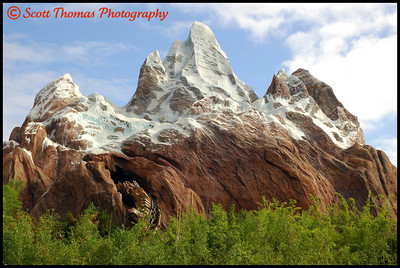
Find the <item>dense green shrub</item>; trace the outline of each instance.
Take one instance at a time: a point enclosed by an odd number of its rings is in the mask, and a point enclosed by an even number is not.
[[[23,185],[21,181],[13,180],[7,185],[3,184],[3,264],[17,264],[34,263],[34,256],[32,251],[34,250],[33,240],[34,234],[32,228],[32,219],[27,213],[22,210],[22,203],[18,200],[19,192],[22,189]]]
[[[238,213],[233,205],[227,213],[220,205],[213,204],[211,214],[207,220],[192,209],[188,209],[176,217],[171,217],[169,226],[164,230],[149,230],[145,218],[130,228],[125,228],[114,223],[110,214],[97,208],[91,204],[81,215],[74,217],[70,213],[63,222],[55,212],[49,211],[37,220],[33,219],[24,211],[17,196],[23,184],[13,181],[7,185],[3,185],[3,264],[90,264],[94,265],[149,264],[336,264],[397,264],[397,223],[388,202],[382,207],[375,206],[375,199],[369,198],[361,211],[356,209],[354,199],[346,199],[342,197],[339,204],[328,207],[325,213],[320,210],[318,198],[311,196],[315,203],[307,210],[298,209],[294,200],[288,203],[281,203],[276,200],[268,201],[264,199],[257,210],[251,211],[240,210]]]

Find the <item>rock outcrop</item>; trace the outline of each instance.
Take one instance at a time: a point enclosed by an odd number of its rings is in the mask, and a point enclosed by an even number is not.
[[[252,89],[237,78],[211,30],[206,25],[195,22],[186,41],[175,41],[163,63],[157,51],[152,52],[142,65],[136,92],[126,106],[119,107],[106,98],[96,93],[84,97],[67,73],[44,87],[37,95],[32,109],[22,126],[14,128],[9,141],[3,142],[3,182],[7,184],[12,177],[23,180],[26,186],[21,195],[24,208],[37,218],[51,207],[64,218],[69,210],[75,215],[92,203],[113,213],[115,221],[126,225],[148,215],[152,225],[167,226],[170,217],[190,207],[207,217],[213,203],[221,203],[226,210],[235,204],[238,209],[255,209],[263,196],[284,201],[296,198],[299,206],[306,209],[312,202],[309,193],[318,196],[323,207],[338,201],[337,193],[354,198],[357,206],[361,209],[370,191],[372,197],[394,195],[390,202],[397,215],[397,168],[391,164],[385,153],[365,144],[362,130],[356,116],[352,115],[336,98],[331,87],[313,77],[307,70],[299,69],[289,76],[283,69],[273,76],[271,84],[263,98],[258,98]],[[377,203],[382,204],[386,198],[380,198]]]

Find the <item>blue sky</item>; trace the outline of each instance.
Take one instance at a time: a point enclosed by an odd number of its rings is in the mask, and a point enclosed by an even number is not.
[[[290,4],[286,3],[272,4],[194,4],[156,4],[106,4],[54,3],[36,4],[8,3],[3,5],[3,140],[7,140],[13,127],[21,125],[32,107],[35,95],[45,84],[68,72],[84,95],[97,92],[121,106],[126,104],[135,91],[140,68],[146,57],[157,48],[163,60],[175,39],[186,40],[193,21],[199,21],[208,25],[214,33],[219,43],[228,56],[235,74],[243,81],[254,88],[260,98],[264,95],[274,74],[283,68],[290,74],[298,68],[308,69],[314,76],[330,85],[338,98],[350,112],[358,117],[364,132],[366,143],[385,151],[393,163],[397,163],[397,4]],[[169,13],[164,20],[140,18],[131,21],[127,18],[100,18],[100,10],[104,6],[115,12],[149,12],[159,10]],[[61,7],[67,12],[95,12],[94,18],[55,18],[54,8]],[[36,12],[50,10],[51,18],[22,18],[27,15],[26,8]],[[13,21],[6,13],[12,5],[21,9],[21,16]]]

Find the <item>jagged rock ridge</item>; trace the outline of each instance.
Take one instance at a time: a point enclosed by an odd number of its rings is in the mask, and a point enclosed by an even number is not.
[[[262,196],[286,201],[296,198],[300,207],[307,208],[311,203],[309,194],[318,195],[323,206],[338,201],[336,191],[347,197],[354,197],[358,208],[362,206],[370,191],[373,196],[394,194],[391,202],[397,214],[397,169],[390,162],[385,153],[365,144],[362,130],[356,116],[351,114],[334,95],[332,88],[312,76],[307,70],[299,69],[289,76],[283,69],[274,75],[265,95],[261,99],[233,73],[228,59],[208,26],[195,21],[186,42],[175,40],[165,60],[161,61],[159,54],[156,50],[148,56],[141,67],[136,92],[124,107],[117,106],[108,99],[96,93],[84,97],[68,73],[45,86],[36,96],[33,107],[22,126],[14,129],[8,142],[3,142],[3,182],[7,183],[12,178],[19,178],[27,183],[21,196],[24,208],[36,217],[53,207],[63,218],[69,210],[77,214],[92,202],[104,209],[111,211],[118,222],[127,224],[149,213],[152,224],[166,226],[169,218],[188,206],[207,216],[212,203],[220,203],[227,209],[234,203],[237,208],[255,209]]]
[[[158,51],[152,52],[146,59],[141,68],[139,81],[137,91],[130,101],[126,106],[127,110],[154,120],[160,119],[171,122],[174,122],[189,110],[193,103],[206,97],[217,94],[237,100],[243,101],[244,100],[251,102],[258,98],[252,88],[246,85],[234,74],[226,55],[222,50],[211,30],[205,25],[196,21],[191,28],[190,33],[186,41],[175,40],[169,52],[162,63]]]

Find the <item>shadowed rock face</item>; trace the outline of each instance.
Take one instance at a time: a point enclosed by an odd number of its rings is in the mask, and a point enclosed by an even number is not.
[[[158,51],[154,51],[148,56],[141,67],[137,89],[135,94],[132,98],[127,105],[128,109],[126,110],[129,112],[133,112],[137,115],[141,115],[145,111],[147,110],[152,101],[157,99],[158,95],[155,93],[164,93],[163,87],[158,84],[163,84],[167,80],[167,76],[164,68],[161,61]]]
[[[391,201],[397,215],[397,168],[391,164],[385,153],[365,144],[357,117],[347,111],[334,95],[332,88],[312,76],[308,71],[301,69],[288,76],[284,70],[275,74],[265,96],[260,99],[234,75],[226,58],[208,27],[196,22],[186,43],[176,41],[163,64],[155,51],[145,61],[140,72],[137,91],[125,107],[119,107],[97,93],[83,97],[69,75],[65,75],[50,83],[37,94],[34,106],[22,126],[14,128],[9,141],[3,143],[3,182],[8,183],[13,177],[22,180],[27,184],[21,195],[24,209],[29,209],[32,216],[38,217],[51,207],[64,218],[69,210],[76,215],[92,203],[111,212],[117,222],[129,225],[139,217],[149,215],[153,226],[167,227],[170,215],[175,216],[187,207],[193,208],[204,216],[208,216],[213,203],[220,203],[228,210],[234,203],[237,209],[255,209],[264,196],[268,199],[276,198],[281,201],[297,200],[300,207],[308,208],[312,202],[309,194],[317,195],[323,208],[338,201],[337,192],[347,198],[353,197],[358,207],[362,207],[370,191],[372,197],[394,195]],[[201,66],[194,66],[199,55],[206,59]],[[212,81],[219,77],[226,82]],[[378,199],[378,204],[382,204],[385,199]]]
[[[357,117],[353,115],[345,109],[342,103],[335,96],[331,87],[325,83],[320,81],[311,75],[308,70],[306,70],[299,68],[301,69],[296,70],[292,75],[297,77],[303,82],[306,87],[308,92],[318,104],[323,112],[327,115],[330,119],[335,120],[339,119],[340,115],[341,110],[347,118],[345,119],[355,122],[357,121]]]

